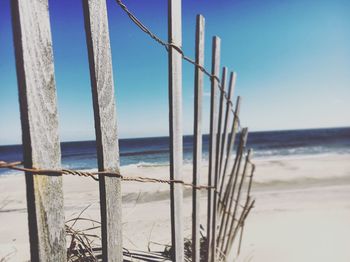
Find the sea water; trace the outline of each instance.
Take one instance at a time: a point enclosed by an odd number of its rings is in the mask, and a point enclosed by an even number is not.
[[[301,130],[279,131],[249,132],[248,141],[247,148],[252,148],[254,151],[254,158],[258,159],[269,158],[277,159],[289,157],[298,157],[311,156],[323,154],[350,154],[350,127],[345,128],[313,129]],[[120,153],[120,162],[122,166],[131,165],[144,166],[169,165],[169,137],[150,137],[146,138],[119,139]],[[95,141],[81,141],[77,142],[61,142],[62,162],[62,166],[65,168],[82,170],[93,169],[97,168],[97,164],[96,145]],[[7,145],[5,146],[0,146],[0,160],[11,162],[12,161],[22,161],[22,145]],[[184,136],[183,143],[184,163],[192,163],[193,145],[193,136]],[[209,139],[209,135],[203,135],[203,157],[204,161],[208,161]],[[0,175],[19,173],[17,171],[0,169]],[[239,138],[239,133],[235,141],[237,142]]]

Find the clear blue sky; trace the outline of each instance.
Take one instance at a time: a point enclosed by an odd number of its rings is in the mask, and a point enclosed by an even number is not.
[[[183,4],[183,47],[186,53],[193,57],[195,21],[196,13],[202,13],[206,19],[206,66],[210,68],[211,37],[216,34],[222,38],[222,64],[238,73],[236,93],[243,97],[242,122],[253,130],[266,130],[350,126],[350,1],[344,0],[266,0],[204,0],[200,1],[186,0]],[[165,51],[137,28],[112,0],[108,0],[109,21],[112,49],[117,106],[119,121],[119,134],[124,137],[168,135],[167,56]],[[92,104],[81,0],[50,0],[49,5],[52,30],[59,111],[61,141],[94,139]],[[1,0],[0,5],[0,144],[20,143],[21,137],[19,112],[9,0]],[[124,1],[134,13],[160,37],[167,40],[167,0],[128,0]],[[192,133],[193,101],[193,67],[184,62],[183,96],[184,106],[184,131],[187,135]],[[209,97],[205,94],[205,130],[208,130]],[[206,81],[205,92],[209,93],[209,83]]]

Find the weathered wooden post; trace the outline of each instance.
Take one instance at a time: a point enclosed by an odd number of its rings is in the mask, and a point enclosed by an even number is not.
[[[223,178],[222,169],[223,162],[227,155],[227,141],[229,133],[229,120],[231,115],[231,111],[233,108],[232,104],[233,96],[235,85],[236,77],[236,73],[232,72],[231,71],[230,78],[230,79],[228,91],[228,101],[226,101],[226,109],[224,123],[223,131],[222,142],[220,150],[220,154],[219,175],[219,181],[222,181]]]
[[[221,177],[219,195],[219,201],[222,201],[222,195],[224,187],[225,181],[225,179],[231,156],[234,145],[236,133],[239,126],[239,114],[240,110],[241,98],[238,96],[237,98],[234,118],[232,124],[230,139],[229,139],[227,148],[226,149],[226,156]]]
[[[209,163],[208,182],[208,186],[214,186],[216,177],[215,178],[216,168],[216,157],[217,147],[216,149],[218,118],[217,102],[218,86],[218,79],[220,64],[220,43],[221,41],[219,37],[213,37],[212,50],[212,65],[211,92],[210,124],[210,131],[209,154]],[[207,229],[208,257],[208,261],[213,261],[215,257],[215,248],[216,226],[214,226],[214,215],[216,216],[215,210],[213,209],[214,205],[214,189],[208,189],[208,206]],[[215,221],[216,224],[216,218]]]
[[[194,99],[194,128],[193,151],[193,182],[194,186],[200,185],[201,177],[202,151],[202,106],[203,84],[203,72],[197,65],[195,68]],[[193,194],[192,233],[192,262],[200,262],[200,191],[194,187]],[[203,16],[197,14],[196,27],[195,62],[202,67],[204,64],[204,47],[205,21]]]
[[[105,0],[83,0],[86,36],[87,41],[94,111],[98,165],[99,171],[119,172],[119,152],[117,128],[117,120],[114,89],[112,63],[110,45],[106,4]],[[115,176],[99,175],[101,222],[102,249],[103,261],[114,261],[119,262],[123,261],[122,232],[122,224],[121,179]]]
[[[220,175],[220,154],[221,150],[222,130],[222,122],[224,110],[225,102],[224,104],[225,94],[226,80],[227,68],[223,66],[221,82],[219,105],[218,110],[218,117],[216,143],[215,169],[215,176],[214,183],[215,191],[213,195],[213,218],[212,235],[213,233],[212,244],[213,256],[212,261],[215,261],[216,252],[217,220],[218,194],[217,192]]]
[[[168,42],[170,43],[169,52],[169,121],[170,143],[170,179],[182,180],[183,153],[182,116],[182,56],[172,45],[174,45],[181,48],[182,42],[181,9],[181,0],[168,0]],[[179,184],[171,184],[170,188],[171,206],[171,225],[172,245],[174,252],[173,257],[173,261],[180,262],[184,261],[184,248],[183,225],[183,186]]]
[[[251,167],[251,168],[248,185],[247,190],[245,203],[244,207],[245,207],[242,211],[241,216],[241,218],[243,214],[244,218],[247,216],[250,211],[249,207],[251,199],[250,193],[252,185],[253,177],[255,170],[255,165],[250,163]],[[238,247],[237,252],[237,256],[238,256],[240,252],[243,234],[245,222],[245,220],[243,220],[239,219],[237,225],[237,226],[233,233],[231,233],[231,239],[229,239],[228,247],[232,246],[232,244],[239,228],[240,226],[241,228],[241,230]],[[240,220],[242,222],[241,226],[239,224]],[[252,203],[254,204],[254,200]]]
[[[242,191],[243,182],[248,172],[248,166],[250,163],[251,158],[252,154],[252,150],[248,150],[248,154],[247,154],[245,163],[244,167],[240,180],[238,188],[237,197],[233,194],[232,197],[235,201],[234,206],[234,208],[231,221],[228,232],[229,232],[228,236],[232,236],[234,228],[234,226],[236,222],[236,216],[238,209],[238,208],[240,205],[241,189]],[[226,243],[225,252],[227,252],[229,247],[229,241],[230,243],[229,239]],[[247,194],[247,200],[249,197],[251,182],[250,184]],[[237,222],[237,227],[241,226],[238,223]]]
[[[216,176],[218,181],[220,178],[220,169],[222,145],[223,135],[224,131],[223,127],[224,115],[225,111],[224,109],[227,104],[224,100],[225,100],[226,84],[227,67],[223,67],[222,71],[221,82],[220,94],[219,107],[218,130],[217,141],[217,145],[216,166]]]
[[[227,235],[229,222],[231,219],[230,214],[232,209],[236,203],[234,198],[236,189],[237,182],[244,151],[246,144],[248,132],[248,128],[243,128],[241,134],[240,142],[238,146],[235,161],[232,170],[231,175],[227,184],[224,196],[223,201],[227,207],[224,212],[221,218],[220,228],[219,233],[219,237],[222,241],[223,247],[224,245],[225,239]]]
[[[61,156],[58,129],[58,121],[52,43],[47,0],[12,0],[12,8],[13,30],[20,106],[24,160],[24,166],[29,168],[60,169]],[[31,261],[66,261],[66,249],[63,202],[62,179],[61,175],[34,175],[27,173],[26,178],[27,202]]]

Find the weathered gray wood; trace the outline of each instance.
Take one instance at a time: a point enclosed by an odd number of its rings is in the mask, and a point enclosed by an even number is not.
[[[238,189],[237,196],[236,198],[233,191],[232,198],[236,200],[235,201],[233,213],[231,221],[229,228],[229,232],[228,236],[232,236],[231,235],[233,232],[237,211],[239,206],[243,183],[248,171],[248,165],[251,158],[251,150],[249,150],[247,155],[244,167],[239,184]],[[231,241],[227,241],[226,244],[226,246],[224,250],[227,252],[229,243]],[[238,174],[237,172],[237,176],[238,178]],[[238,223],[237,226],[239,226]]]
[[[232,124],[230,140],[228,144],[228,146],[226,150],[226,157],[221,177],[219,195],[219,201],[223,200],[222,199],[223,192],[225,181],[228,166],[231,158],[232,152],[232,150],[234,146],[235,138],[238,127],[239,121],[239,115],[240,109],[241,99],[238,95],[236,103],[235,114]]]
[[[241,232],[239,241],[238,252],[238,256],[239,254],[242,241],[242,236],[243,234],[245,221],[242,219],[245,219],[247,216],[250,210],[250,208],[249,206],[254,204],[254,200],[250,205],[250,198],[251,200],[250,194],[252,185],[253,177],[255,170],[255,165],[252,165],[251,168],[248,186],[246,195],[246,199],[244,207],[245,207],[242,212],[237,224],[239,225],[240,221],[242,223],[241,226]],[[237,233],[239,229],[239,226],[237,226],[234,231],[230,236],[228,247],[229,248],[231,247]],[[252,151],[251,154],[253,154]]]
[[[119,172],[119,152],[117,128],[117,122],[111,54],[106,4],[105,0],[83,0],[85,27],[88,51],[93,99],[97,150],[98,162],[98,167],[100,171],[104,171]],[[122,210],[120,178],[111,176],[106,176],[102,175],[99,177],[102,233],[102,249],[104,261],[122,261]]]
[[[245,205],[243,210],[241,213],[237,223],[240,226],[238,226],[234,228],[234,232],[229,234],[229,240],[227,248],[233,247],[232,246],[234,241],[240,227],[244,222],[255,203],[255,200],[251,200],[250,196],[248,199],[249,202]],[[225,253],[228,253],[228,249],[226,249]]]
[[[243,240],[244,226],[245,224],[243,220],[243,222],[241,228],[239,240],[237,251],[237,256],[239,256],[241,250],[242,238]]]
[[[58,127],[58,121],[52,45],[48,7],[48,0],[12,0],[12,12],[17,74],[19,93],[24,160],[24,166],[31,168],[59,169],[61,160]],[[29,226],[31,261],[66,261],[66,249],[63,202],[62,177],[60,176],[26,174],[27,203]]]
[[[239,170],[240,166],[243,152],[245,148],[247,140],[248,132],[248,128],[243,128],[241,132],[241,138],[239,146],[238,145],[236,156],[232,170],[235,170],[236,174]],[[230,193],[231,188],[230,187],[226,187],[230,190],[224,192],[224,197],[223,201],[227,201],[228,198]],[[229,182],[230,183],[234,177],[236,179],[237,177],[231,175]],[[242,141],[243,138],[243,143]]]
[[[236,156],[228,183],[225,190],[224,191],[223,202],[227,201],[232,190],[231,186],[229,186],[233,179],[237,179],[236,175],[239,170],[241,162],[243,151],[246,145],[247,138],[248,132],[247,133],[247,128],[243,128],[241,132],[241,136],[239,144],[237,148],[237,151]],[[231,173],[234,172],[236,173]]]
[[[203,85],[203,78],[204,74],[199,67],[195,67],[194,100],[194,128],[193,151],[193,183],[196,187],[201,184],[201,176],[202,154],[202,107]],[[194,188],[192,202],[193,200],[192,223],[192,262],[200,262],[200,191]],[[205,24],[205,18],[201,15],[197,15],[196,24],[196,31],[195,60],[198,65],[203,66],[204,64],[204,46]]]
[[[215,186],[216,156],[217,148],[216,149],[217,140],[218,114],[217,105],[218,83],[216,78],[212,77],[211,82],[211,97],[210,120],[210,132],[209,155],[209,161],[208,184],[210,186]],[[215,236],[216,228],[214,225],[214,193],[215,193],[213,189],[208,189],[208,205],[207,228],[208,257],[208,261],[214,261],[215,257]],[[212,43],[212,76],[218,77],[219,73],[220,63],[220,45],[221,41],[219,37],[215,36]]]
[[[171,46],[169,49],[169,119],[170,145],[170,179],[182,179],[183,152],[182,117],[182,55]],[[173,261],[180,262],[184,261],[184,248],[183,225],[183,186],[179,184],[171,184],[170,188],[171,204],[171,223],[172,245],[174,252],[173,257]],[[182,42],[181,8],[181,0],[168,0],[168,41],[176,46],[181,48]]]
[[[232,106],[233,95],[235,86],[236,78],[236,73],[232,72],[231,71],[229,84],[228,95],[229,101],[226,102],[226,108],[224,124],[223,131],[222,141],[220,151],[220,156],[219,173],[219,177],[220,177],[219,181],[222,181],[223,177],[222,170],[223,172],[223,162],[226,158],[227,154],[227,142],[229,131],[229,123],[231,114]]]
[[[220,177],[220,171],[221,155],[223,128],[222,124],[224,116],[224,111],[225,113],[224,107],[226,106],[225,99],[224,90],[226,93],[226,83],[227,67],[223,67],[222,72],[221,83],[221,87],[219,105],[219,113],[218,126],[217,145],[216,166],[216,184]]]
[[[221,241],[222,247],[224,247],[224,241],[227,234],[228,227],[229,223],[231,217],[227,214],[231,214],[232,208],[234,208],[235,198],[235,192],[238,179],[239,173],[244,151],[246,144],[248,132],[248,128],[244,128],[241,133],[241,137],[239,145],[237,149],[236,158],[234,163],[229,181],[227,185],[223,201],[227,207],[225,212],[223,213],[222,218],[220,225],[220,229],[219,233]]]
[[[243,187],[243,182],[247,174],[248,170],[248,166],[250,162],[252,154],[252,150],[250,148],[246,157],[246,159],[245,164],[241,178],[239,185],[238,191],[236,199],[236,202],[234,208],[233,217],[235,218],[239,204],[240,199],[241,195],[242,185]],[[232,223],[233,225],[234,221],[234,219]],[[249,191],[248,194],[249,196]]]
[[[225,102],[224,104],[225,95],[224,93],[226,89],[226,80],[227,68],[223,67],[222,73],[221,84],[219,104],[218,119],[217,138],[216,145],[215,168],[215,175],[214,186],[216,190],[218,187],[219,178],[220,162],[221,143],[222,137],[222,122],[224,110]],[[215,192],[213,196],[213,224],[212,226],[213,240],[212,244],[214,245],[212,248],[213,252],[213,256],[215,257],[216,247],[216,243],[215,239],[216,239],[217,220],[218,194]]]
[[[240,226],[237,226],[234,228],[234,232],[231,232],[229,236],[228,243],[228,248],[230,248],[232,251],[233,243],[239,230],[244,223],[251,210],[254,206],[255,202],[255,200],[251,200],[249,197],[249,202],[244,206],[243,210],[240,215],[238,220],[237,223]],[[232,252],[228,249],[223,252],[225,252],[225,254],[229,254]]]
[[[222,201],[222,216],[221,216],[219,232],[217,240],[219,248],[223,245],[225,237],[226,237],[227,229],[230,217],[229,215],[233,207],[234,199],[234,195],[233,195],[235,188],[238,176],[241,161],[244,148],[246,143],[247,135],[247,130],[243,129],[241,133],[239,144],[237,148],[235,161],[234,162],[229,180],[225,188],[224,197],[221,201]]]

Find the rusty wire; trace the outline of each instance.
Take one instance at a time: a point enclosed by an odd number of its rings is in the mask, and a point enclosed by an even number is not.
[[[114,176],[119,178],[124,181],[128,181],[145,183],[149,183],[174,184],[181,184],[184,186],[199,190],[206,189],[214,189],[215,193],[218,193],[214,186],[200,185],[196,185],[186,182],[182,180],[170,180],[155,178],[137,176],[135,177],[130,177],[122,175],[118,172],[101,171],[91,172],[83,171],[68,169],[47,169],[31,168],[21,167],[23,164],[23,162],[19,161],[12,162],[0,161],[0,169],[8,169],[20,171],[27,173],[25,174],[46,175],[73,175],[85,177],[89,177],[96,181],[100,180],[96,177],[101,175],[110,176]],[[224,208],[223,212],[231,216],[233,215],[226,210],[226,206],[223,201],[219,200],[220,203]],[[252,165],[253,171],[256,165],[249,161],[248,163]],[[240,207],[244,209],[246,207],[237,203]],[[232,201],[237,202],[235,199]],[[247,177],[251,177],[251,175]]]
[[[170,42],[170,43],[163,40],[155,34],[136,17],[121,0],[116,0],[116,2],[121,8],[128,16],[135,25],[148,35],[159,44],[165,48],[167,52],[172,48],[178,52],[182,57],[182,59],[188,62],[198,68],[206,75],[212,80],[216,80],[219,90],[223,95],[226,101],[230,106],[230,109],[234,116],[237,120],[238,124],[238,129],[241,131],[242,127],[239,116],[233,108],[234,105],[228,94],[222,85],[220,80],[218,76],[212,74],[203,66],[197,63],[191,58],[185,54],[182,48]]]
[[[202,185],[196,185],[180,180],[170,179],[170,180],[155,178],[137,176],[135,177],[130,177],[121,175],[120,172],[100,171],[93,172],[81,171],[69,169],[46,169],[32,168],[20,167],[24,164],[20,161],[12,162],[0,161],[0,169],[3,168],[26,172],[26,174],[47,175],[76,175],[78,176],[89,177],[96,181],[100,180],[96,176],[102,175],[109,176],[114,176],[119,178],[124,181],[129,181],[145,183],[155,183],[170,184],[168,185],[175,184],[181,184],[184,186],[189,187],[200,190],[203,189],[216,189],[212,186]]]
[[[214,186],[202,185],[195,185],[191,183],[186,182],[182,180],[171,179],[169,180],[157,178],[145,177],[140,176],[132,177],[125,176],[119,173],[121,172],[103,171],[98,171],[92,172],[84,171],[69,169],[48,169],[32,168],[22,167],[24,162],[18,161],[11,162],[1,161],[0,159],[0,169],[8,169],[20,171],[25,172],[28,174],[45,175],[73,175],[85,177],[89,177],[96,181],[100,180],[96,177],[100,175],[110,176],[114,176],[120,178],[124,181],[129,181],[145,183],[151,183],[174,184],[181,184],[185,186],[200,190],[203,189],[214,189],[216,194],[218,192]],[[252,166],[252,173],[254,173],[255,168],[255,164],[250,161],[247,162]],[[246,177],[251,177],[251,175]]]

